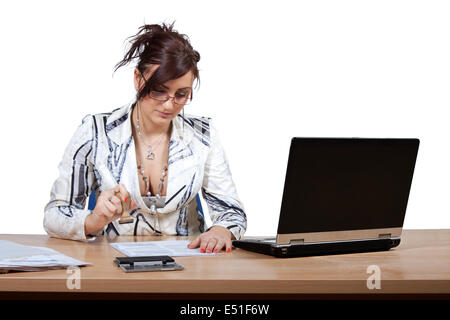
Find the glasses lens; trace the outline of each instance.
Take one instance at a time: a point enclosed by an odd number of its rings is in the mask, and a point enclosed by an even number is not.
[[[169,100],[168,99],[168,95],[163,92],[156,91],[152,90],[151,92],[150,90],[150,97],[156,100],[163,101]]]
[[[179,96],[181,97],[176,96],[174,100],[175,103],[181,105],[185,105],[189,104],[191,100],[189,95],[185,96]]]
[[[170,96],[163,92],[152,90],[150,92],[150,97],[156,100],[160,101],[164,101],[164,102],[170,99]],[[174,99],[174,102],[179,105],[185,105],[190,103],[191,99],[191,98],[190,94],[185,94],[181,95],[176,95]]]

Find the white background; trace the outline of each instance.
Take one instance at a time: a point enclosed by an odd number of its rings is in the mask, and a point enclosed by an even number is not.
[[[121,69],[113,75],[113,66],[123,58],[126,38],[134,34],[143,23],[175,22],[175,29],[190,36],[193,45],[200,53],[201,84],[186,112],[213,117],[223,142],[238,191],[248,216],[248,235],[275,235],[281,202],[290,138],[296,136],[419,137],[421,142],[404,228],[450,228],[448,186],[450,179],[449,123],[450,85],[450,3],[446,1],[228,1],[41,1],[0,2],[0,88],[2,153],[0,158],[2,204],[0,214],[0,233],[45,233],[42,224],[44,207],[48,201],[51,187],[58,174],[57,167],[71,136],[85,114],[110,111],[131,101],[135,94],[132,82],[132,66]]]

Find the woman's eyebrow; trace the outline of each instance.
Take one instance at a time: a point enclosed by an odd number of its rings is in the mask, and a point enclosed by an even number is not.
[[[192,87],[185,87],[177,89],[177,91],[183,89],[192,89]],[[170,88],[162,84],[159,86],[165,87],[163,88],[168,89]]]

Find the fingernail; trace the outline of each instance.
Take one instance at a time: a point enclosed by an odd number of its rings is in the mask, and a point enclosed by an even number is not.
[[[201,248],[203,249],[200,249],[200,252],[203,253],[205,252],[205,249]]]
[[[229,252],[231,251],[231,248],[227,248],[226,251]]]
[[[207,249],[207,253],[211,253],[211,249]]]
[[[217,247],[215,250],[214,248],[214,252],[218,252],[218,251]]]
[[[127,201],[127,197],[125,197],[124,200],[125,203]]]

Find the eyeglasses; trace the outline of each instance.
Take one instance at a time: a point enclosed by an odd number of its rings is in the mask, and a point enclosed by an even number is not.
[[[158,101],[165,102],[169,100],[171,98],[173,102],[178,105],[186,105],[190,103],[191,101],[191,96],[189,92],[183,93],[176,93],[175,96],[171,96],[167,94],[164,92],[153,90],[151,90],[149,94],[150,97]]]
[[[149,93],[149,96],[153,99],[154,99],[158,101],[165,102],[171,99],[175,104],[180,105],[186,105],[190,103],[192,99],[191,100],[192,94],[191,96],[190,92],[176,93],[175,96],[171,96],[162,91],[151,89]],[[147,81],[142,73],[140,73],[140,74],[144,81],[145,82],[147,83]]]

